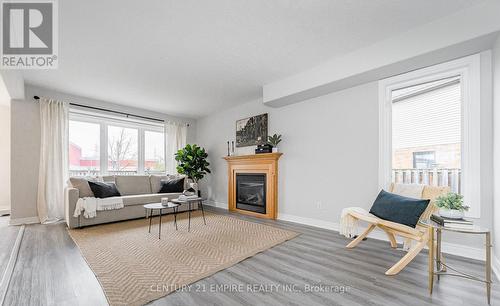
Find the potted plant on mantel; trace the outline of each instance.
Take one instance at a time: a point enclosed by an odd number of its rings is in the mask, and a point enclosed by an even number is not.
[[[178,151],[175,155],[175,159],[178,163],[178,166],[176,167],[178,174],[183,174],[193,181],[197,189],[198,181],[200,180],[208,173],[212,173],[208,167],[210,165],[207,159],[208,155],[204,148],[200,147],[195,144],[192,145],[188,144],[182,149]],[[200,191],[198,188],[198,196],[202,196]]]
[[[280,134],[275,134],[273,135],[268,137],[267,143],[272,146],[272,152],[278,152],[278,144],[281,142],[282,138],[281,140],[282,135]]]
[[[435,204],[439,209],[439,215],[446,218],[456,219],[460,219],[464,217],[464,211],[468,211],[470,207],[463,204],[463,196],[459,194],[455,193],[448,193],[448,194],[437,197]]]

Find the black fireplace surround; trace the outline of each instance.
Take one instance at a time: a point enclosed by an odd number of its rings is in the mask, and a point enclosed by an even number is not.
[[[260,173],[236,173],[236,208],[253,212],[259,213],[266,214],[266,174]]]

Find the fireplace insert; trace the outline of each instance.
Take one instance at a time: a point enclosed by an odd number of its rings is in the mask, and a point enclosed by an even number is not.
[[[240,209],[259,213],[266,214],[266,174],[256,173],[236,173],[236,208]]]

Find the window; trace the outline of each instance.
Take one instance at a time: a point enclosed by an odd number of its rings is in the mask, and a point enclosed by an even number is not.
[[[425,152],[413,152],[413,168],[416,169],[427,169],[434,168],[436,165],[435,156],[435,152],[433,151],[429,151]]]
[[[161,173],[165,172],[165,138],[163,133],[159,132],[149,131],[145,131],[145,155],[144,168],[146,173]]]
[[[137,173],[138,169],[138,129],[129,128],[114,126],[108,126],[108,173],[112,174],[117,173],[123,174],[125,172]]]
[[[485,52],[478,54],[403,74],[379,81],[379,188],[388,188],[391,182],[410,184],[423,184],[437,186],[448,186],[452,191],[464,195],[464,200],[471,208],[467,216],[476,218],[480,217],[480,116],[481,89],[480,76],[480,68],[483,60],[486,68],[491,62],[491,54]]]
[[[69,126],[69,169],[74,176],[93,176],[100,172],[100,125],[93,123],[77,121],[70,121]]]
[[[403,87],[392,91],[392,173],[392,183],[431,184],[441,186],[449,186],[453,192],[460,193],[461,157],[461,84],[459,75],[453,77]]]
[[[74,108],[70,112],[69,135],[69,176],[127,175],[156,173],[160,174],[165,173],[165,137],[163,124],[148,121],[119,118],[86,112]]]

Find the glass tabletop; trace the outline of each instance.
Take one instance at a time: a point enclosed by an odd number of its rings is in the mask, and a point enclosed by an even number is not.
[[[164,205],[161,203],[157,203],[147,204],[143,205],[144,208],[149,209],[163,209],[177,207],[181,205],[176,203],[170,202],[168,202],[168,205]]]
[[[454,232],[464,233],[475,234],[483,234],[488,233],[491,231],[488,229],[475,224],[469,227],[450,227],[441,225],[429,219],[427,220],[421,220],[420,219],[419,224],[425,226],[430,226],[436,229]]]
[[[182,199],[176,198],[178,199],[172,199],[171,201],[174,203],[180,203],[195,202],[203,200],[201,197],[198,197],[194,198],[190,198]]]

